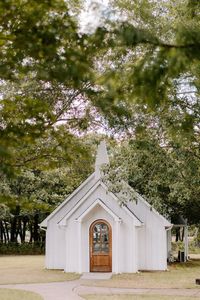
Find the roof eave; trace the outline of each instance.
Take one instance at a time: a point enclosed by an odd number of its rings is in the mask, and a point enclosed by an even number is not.
[[[86,180],[82,182],[82,184],[69,195],[61,204],[57,206],[55,210],[38,225],[41,227],[46,227],[48,226],[48,222],[62,207],[72,198],[89,182],[95,175],[95,172],[93,172]]]

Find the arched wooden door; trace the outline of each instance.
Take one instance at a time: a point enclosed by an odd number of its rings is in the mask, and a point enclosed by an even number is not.
[[[101,220],[97,220],[91,224],[90,229],[90,233],[89,231],[90,236],[89,241],[90,239],[90,272],[112,272],[112,232],[110,224],[104,220],[100,219]]]

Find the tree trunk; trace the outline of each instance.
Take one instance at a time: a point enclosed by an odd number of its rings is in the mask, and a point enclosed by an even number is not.
[[[0,221],[0,242],[2,243],[6,243],[6,237],[5,230],[3,225],[3,221]]]
[[[176,228],[176,241],[177,243],[180,239],[181,241],[180,236],[180,228]]]
[[[32,243],[33,239],[33,231],[32,220],[29,221],[29,226],[30,236],[29,243]]]
[[[39,215],[37,212],[34,216],[33,231],[33,236],[34,242],[39,242],[40,238],[39,237],[39,225],[38,227],[39,219]]]
[[[20,211],[20,207],[21,206],[17,205],[15,210],[14,212],[14,216],[12,220],[11,218],[11,234],[10,232],[11,236],[10,241],[13,242],[17,243],[17,238],[18,232],[17,223]]]
[[[0,223],[0,242],[3,243],[3,225],[1,220]]]
[[[26,228],[28,220],[26,216],[24,217],[23,218],[22,222],[23,226],[22,224],[21,240],[23,242],[25,242],[26,234]]]
[[[4,221],[4,226],[5,224],[4,228],[5,226],[6,241],[8,244],[10,240],[10,239],[8,226],[6,221]]]
[[[17,231],[17,219],[15,215],[11,221],[11,228],[10,237],[11,235],[10,240],[12,242],[17,242],[16,229]]]

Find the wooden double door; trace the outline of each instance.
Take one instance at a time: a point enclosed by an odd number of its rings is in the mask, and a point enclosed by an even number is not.
[[[91,224],[89,233],[90,237],[89,236],[90,244],[90,272],[112,272],[112,232],[110,224],[107,221],[100,219],[98,220],[97,220]]]

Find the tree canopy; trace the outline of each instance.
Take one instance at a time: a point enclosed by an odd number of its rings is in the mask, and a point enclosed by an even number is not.
[[[33,1],[23,1],[14,0],[0,2],[0,22],[1,26],[0,41],[0,77],[1,99],[0,142],[1,170],[6,173],[14,166],[12,161],[24,146],[37,144],[37,138],[45,139],[50,135],[57,135],[57,124],[64,121],[67,125],[62,128],[65,133],[65,144],[72,145],[72,135],[76,130],[87,128],[92,119],[91,105],[89,105],[87,94],[91,93],[93,57],[98,48],[99,40],[79,33],[77,22],[74,17],[70,15],[68,6],[66,1]]]
[[[51,132],[55,131],[55,125],[62,121],[67,123],[68,131],[73,132],[78,129],[85,129],[99,121],[101,115],[104,123],[108,122],[114,128],[131,131],[141,114],[153,115],[155,123],[162,127],[166,134],[181,136],[186,136],[190,141],[198,143],[199,127],[199,76],[198,63],[200,58],[198,49],[199,5],[198,1],[182,0],[174,6],[174,1],[155,1],[143,0],[139,2],[123,1],[110,1],[110,12],[94,33],[88,34],[81,32],[78,20],[78,15],[81,9],[82,2],[54,1],[25,1],[13,0],[0,3],[0,19],[1,29],[0,40],[1,117],[0,132],[1,146],[0,150],[2,169],[6,171],[10,166],[9,159],[14,156],[13,148],[22,143],[33,143],[47,131]]]
[[[199,63],[200,59],[199,49],[200,41],[199,23],[200,19],[200,2],[191,0],[169,1],[144,0],[138,1],[123,0],[111,1],[105,15],[96,30],[86,33],[80,28],[79,17],[83,5],[83,1],[47,0],[39,2],[35,0],[11,0],[0,2],[0,175],[2,180],[3,212],[7,215],[10,198],[14,199],[15,210],[17,206],[16,199],[20,199],[23,208],[27,200],[35,206],[41,199],[40,189],[45,176],[51,176],[51,172],[58,172],[61,186],[63,170],[70,171],[78,165],[82,168],[81,175],[77,171],[75,183],[68,185],[75,187],[76,183],[87,176],[91,167],[91,161],[88,157],[92,147],[81,138],[88,129],[94,132],[98,126],[109,127],[108,135],[114,134],[121,145],[120,154],[127,158],[122,160],[122,173],[126,168],[126,177],[130,184],[149,199],[162,213],[173,214],[173,209],[177,209],[191,222],[199,223],[196,209],[199,205],[199,179],[200,157],[199,151],[200,109],[199,95],[200,77]],[[13,179],[20,188],[24,196],[20,198]],[[31,186],[38,187],[38,195],[36,190],[26,191]],[[44,200],[49,197],[44,191]],[[87,163],[82,166],[81,161]]]
[[[200,193],[199,186],[200,179],[199,164],[199,159],[198,152],[196,156],[186,147],[175,144],[162,145],[158,136],[153,130],[146,130],[139,133],[136,137],[123,142],[118,146],[114,147],[110,166],[106,171],[106,180],[111,182],[110,187],[111,191],[120,195],[120,199],[125,202],[129,200],[136,201],[135,195],[131,191],[123,197],[123,181],[127,182],[155,208],[162,214],[168,218],[176,219],[180,215],[186,219],[189,224],[199,224],[199,212],[200,206],[199,197]]]
[[[165,132],[177,131],[179,136],[185,136],[198,142],[199,130],[199,62],[200,58],[199,53],[199,15],[200,7],[198,1],[181,0],[176,3],[173,1],[121,1],[111,1],[115,14],[120,14],[116,21],[110,21],[111,24],[105,24],[105,39],[109,41],[107,44],[109,50],[106,55],[101,61],[104,72],[98,81],[103,88],[101,96],[107,103],[118,105],[118,112],[122,113],[123,110],[128,109],[137,114],[137,107],[149,114],[155,115],[160,126],[165,125]],[[106,105],[103,110],[107,110]]]

